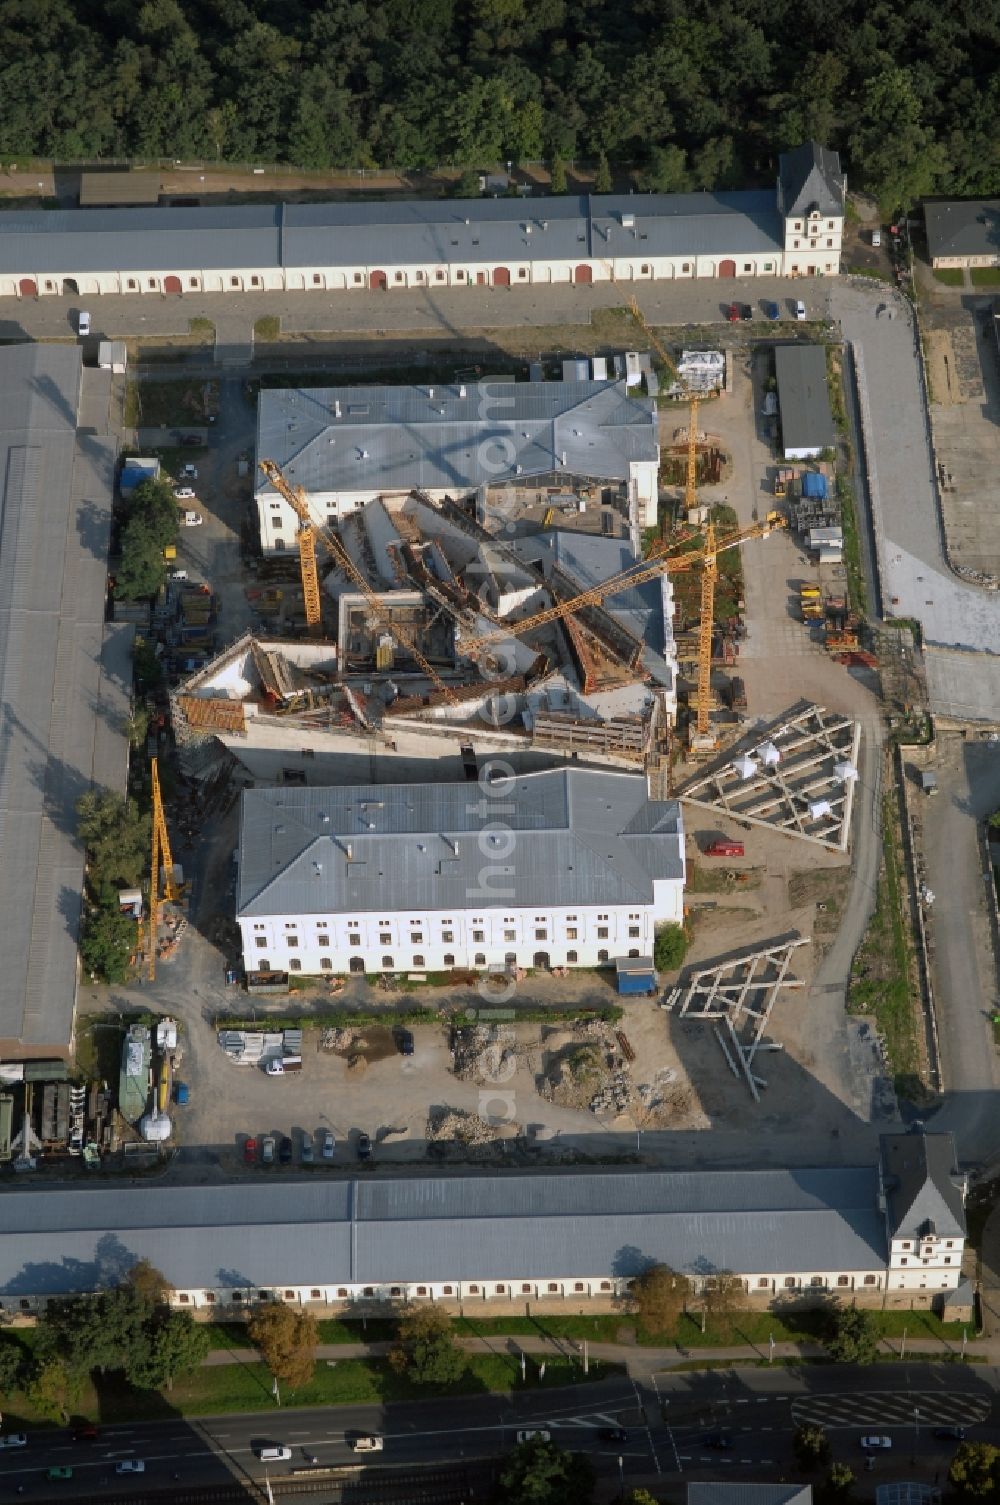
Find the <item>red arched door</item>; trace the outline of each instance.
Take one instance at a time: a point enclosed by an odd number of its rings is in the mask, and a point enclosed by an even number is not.
[[[369,287],[373,290],[387,290],[387,276],[385,272],[381,270],[376,270],[371,272],[369,280]]]
[[[718,275],[723,278],[731,278],[736,276],[736,264],[734,260],[728,259],[723,261],[719,264]]]
[[[177,276],[173,275],[167,275],[164,280],[164,289],[165,293],[181,294],[182,290],[181,279]]]
[[[37,284],[33,279],[27,278],[22,278],[19,283],[19,291],[22,296],[37,296]]]
[[[575,267],[574,280],[576,284],[591,284],[593,280],[593,275],[592,268],[586,264],[580,264]]]
[[[510,270],[505,267],[496,267],[493,273],[493,284],[496,286],[509,286],[511,281]]]

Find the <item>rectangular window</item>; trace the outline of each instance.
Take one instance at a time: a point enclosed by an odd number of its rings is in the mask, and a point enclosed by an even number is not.
[[[290,948],[298,948],[299,941],[297,936],[286,936],[286,945]]]
[[[330,944],[330,939],[328,934],[321,933],[317,935],[317,946],[324,948],[329,948]]]
[[[640,926],[630,926],[628,930],[628,934],[630,938],[639,938],[641,934]]]
[[[753,268],[751,263],[744,263],[743,269],[744,273],[752,273]]]
[[[412,932],[410,939],[412,944],[419,944],[423,942],[423,937],[422,932]]]
[[[261,949],[266,948],[267,940],[265,936],[255,936],[256,946]]]
[[[566,938],[570,940],[574,940],[578,939],[578,931],[576,927],[572,926],[567,926],[566,931]]]
[[[320,966],[322,971],[332,971],[332,961],[329,957],[320,958]]]
[[[547,930],[543,928],[536,928],[534,934],[535,940],[543,941],[547,939]]]
[[[485,932],[482,930],[473,930],[472,935],[473,942],[482,943],[485,941]]]
[[[834,243],[832,238],[827,238],[827,248],[832,248]]]
[[[387,945],[391,944],[392,940],[391,934],[388,932],[380,932],[379,937],[379,943],[383,945]]]
[[[597,932],[597,937],[600,939],[607,939],[609,934],[608,926],[599,926]]]
[[[454,932],[451,930],[442,930],[442,943],[454,943]]]
[[[355,272],[353,276],[354,284],[359,285],[363,282],[363,274]]]
[[[357,934],[351,934],[349,937],[349,944],[353,947],[360,947],[363,939]]]
[[[505,942],[515,942],[517,938],[516,930],[510,929],[504,931],[503,937]]]
[[[289,960],[289,970],[296,972],[301,971],[301,960],[297,958],[293,958]]]

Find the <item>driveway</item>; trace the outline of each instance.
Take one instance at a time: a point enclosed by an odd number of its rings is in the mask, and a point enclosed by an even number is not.
[[[905,301],[892,295],[879,296],[845,283],[832,289],[831,308],[847,339],[855,346],[863,412],[867,414],[872,503],[886,614],[917,619],[923,628],[930,699],[935,713],[960,720],[996,720],[1000,703],[1000,595],[961,583],[950,571],[944,553],[933,471],[928,421],[920,375],[912,313]],[[888,301],[895,317],[875,316],[877,301]]]

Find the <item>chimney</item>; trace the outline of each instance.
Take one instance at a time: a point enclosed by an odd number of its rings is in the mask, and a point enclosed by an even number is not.
[[[341,416],[341,407],[339,399],[336,399],[334,406],[334,415],[338,420]]]
[[[353,860],[353,847],[352,843],[348,842],[345,845],[346,857],[349,862]]]
[[[428,396],[431,400],[434,398],[435,390],[432,385],[428,390]]]
[[[463,399],[467,397],[467,390],[464,384],[459,387],[459,397]]]

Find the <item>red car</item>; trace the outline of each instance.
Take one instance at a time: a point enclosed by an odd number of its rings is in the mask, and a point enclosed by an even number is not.
[[[244,1148],[244,1159],[246,1164],[255,1164],[257,1159],[257,1142],[255,1138],[251,1137],[245,1141]]]
[[[741,304],[734,302],[729,305],[727,316],[728,322],[739,322],[741,318]]]
[[[98,1428],[94,1424],[86,1423],[74,1428],[72,1435],[74,1442],[89,1442],[98,1440],[99,1436]]]

